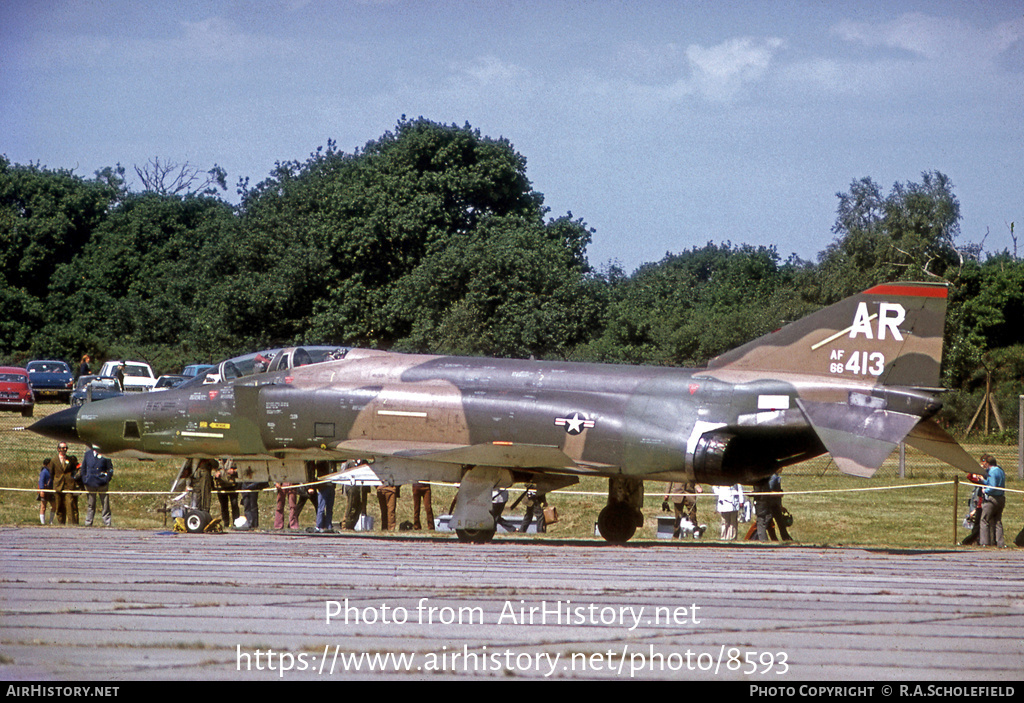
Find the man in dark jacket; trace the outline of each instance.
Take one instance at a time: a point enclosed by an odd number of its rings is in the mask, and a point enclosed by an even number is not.
[[[776,472],[769,477],[754,484],[755,498],[754,497],[756,519],[757,537],[758,541],[767,541],[770,535],[773,540],[776,538],[771,528],[773,523],[778,529],[783,541],[792,541],[783,514],[781,477]]]
[[[85,526],[91,526],[94,518],[97,496],[100,496],[102,517],[105,526],[112,526],[112,517],[108,493],[108,486],[113,474],[113,467],[110,459],[102,455],[93,447],[86,451],[81,470],[82,479],[87,492],[87,508]]]

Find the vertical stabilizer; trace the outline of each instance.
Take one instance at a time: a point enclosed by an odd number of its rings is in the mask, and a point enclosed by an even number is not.
[[[714,359],[708,367],[767,372],[799,373],[846,380],[867,381],[875,380],[879,385],[938,388],[948,290],[946,284],[908,282],[879,285],[832,305]]]

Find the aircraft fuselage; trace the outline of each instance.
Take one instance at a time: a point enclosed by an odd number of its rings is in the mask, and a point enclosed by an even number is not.
[[[559,362],[407,355],[356,349],[340,360],[241,378],[233,382],[194,386],[88,404],[73,412],[73,432],[63,436],[96,446],[106,454],[145,457],[167,456],[285,460],[339,459],[395,456],[457,466],[490,465],[519,470],[541,469],[572,474],[624,475],[648,479],[687,479],[717,483],[753,482],[785,465],[825,452],[797,404],[797,398],[820,402],[847,401],[853,393],[893,407],[896,401],[922,415],[937,408],[929,394],[880,389],[864,382],[809,381],[779,373],[775,378],[745,378],[740,374],[718,371]],[[701,450],[699,441],[706,432],[729,438],[727,456],[714,458],[714,446]]]

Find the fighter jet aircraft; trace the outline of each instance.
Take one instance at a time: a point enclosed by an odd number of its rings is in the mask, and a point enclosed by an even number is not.
[[[978,471],[975,462],[932,418],[942,405],[937,399],[947,294],[945,284],[895,283],[871,288],[718,357],[704,370],[548,361],[414,355],[364,349],[339,349],[319,363],[306,347],[224,361],[216,370],[177,389],[100,401],[61,411],[37,422],[29,429],[48,437],[93,445],[109,456],[150,457],[233,458],[243,481],[304,481],[309,461],[365,459],[380,479],[389,484],[436,480],[460,484],[451,524],[463,541],[487,541],[495,534],[491,491],[520,482],[531,482],[544,492],[576,483],[581,475],[609,478],[608,500],[597,521],[601,535],[610,542],[626,542],[642,522],[643,481],[689,480],[711,484],[752,483],[788,465],[830,452],[840,470],[869,478],[902,440],[966,472]]]

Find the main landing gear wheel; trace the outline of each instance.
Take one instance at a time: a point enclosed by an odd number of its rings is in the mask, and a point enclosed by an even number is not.
[[[601,535],[606,541],[613,543],[625,543],[634,535],[637,528],[635,510],[626,504],[607,505],[600,513],[598,517],[598,528]]]
[[[196,509],[191,509],[186,512],[185,519],[186,528],[189,533],[203,533],[211,521],[212,517],[208,512]]]
[[[491,541],[495,534],[496,530],[470,529],[457,529],[456,532],[459,541],[464,542],[480,544],[486,543]]]

